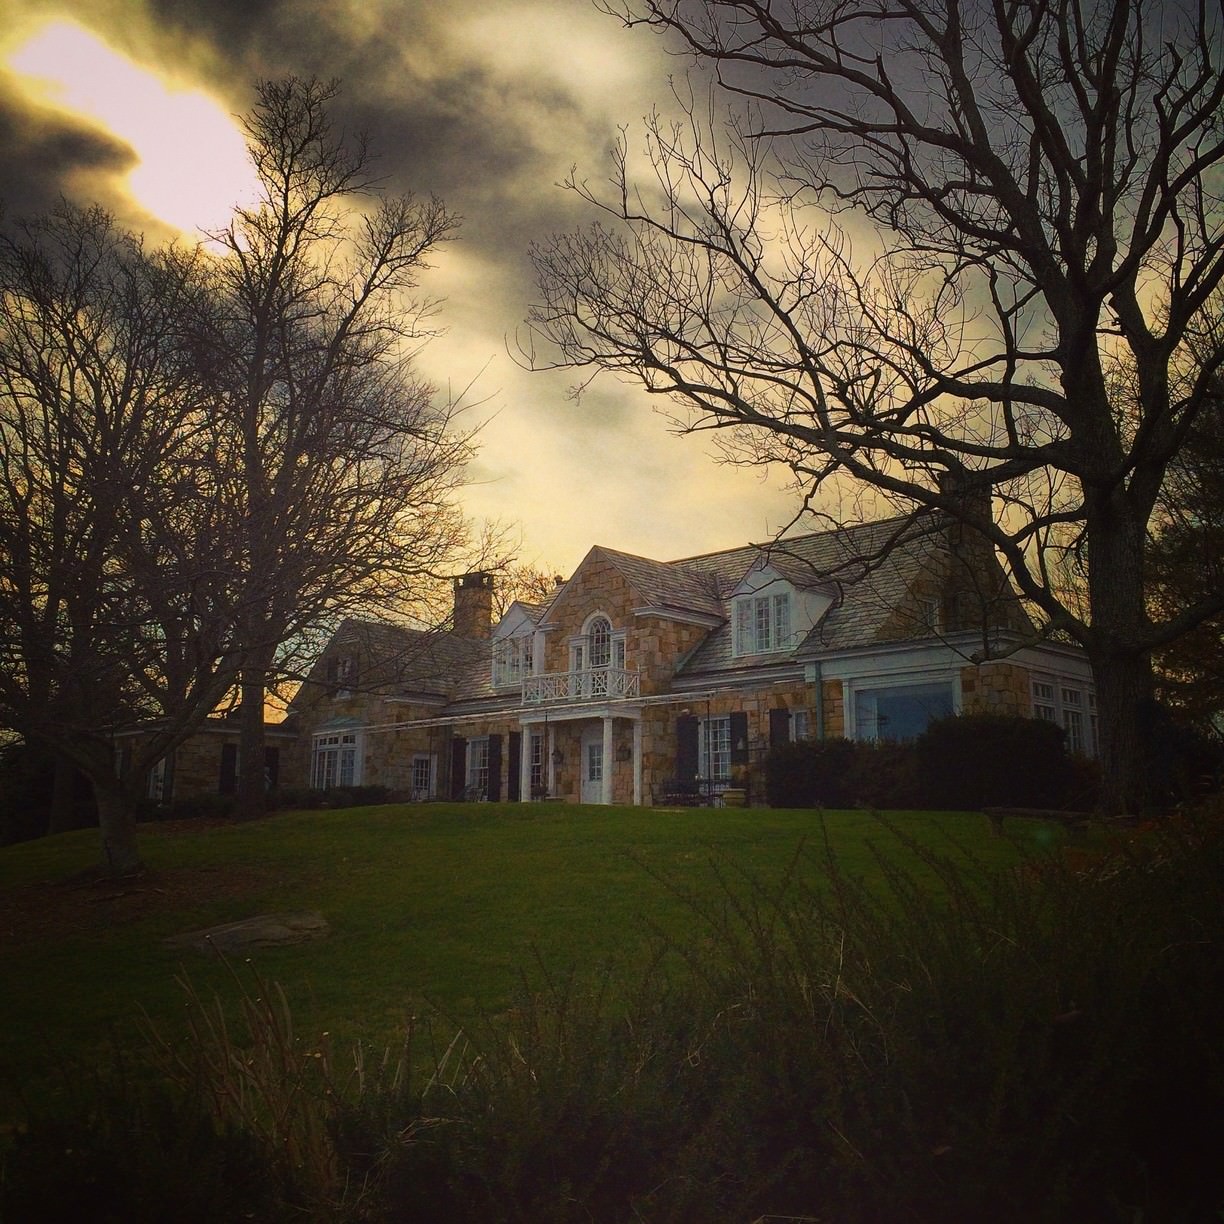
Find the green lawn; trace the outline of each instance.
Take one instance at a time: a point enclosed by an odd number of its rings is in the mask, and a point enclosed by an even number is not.
[[[0,901],[46,909],[47,926],[19,936],[0,928],[0,1084],[44,1085],[56,1066],[71,1058],[102,1058],[109,1039],[129,1040],[143,1010],[171,1032],[183,1010],[183,972],[204,996],[237,994],[226,969],[203,956],[166,950],[161,941],[168,935],[277,910],[321,910],[333,929],[326,941],[254,952],[251,962],[264,979],[280,983],[290,999],[299,1035],[310,1041],[326,1030],[339,1050],[358,1037],[379,1044],[394,1041],[408,1015],[438,1007],[450,1027],[509,1007],[526,980],[572,971],[593,977],[606,967],[622,982],[642,962],[656,926],[682,941],[692,917],[680,894],[716,899],[719,872],[776,880],[799,858],[799,872],[817,877],[825,834],[843,869],[870,877],[880,870],[872,849],[926,871],[880,820],[864,813],[827,813],[822,821],[811,812],[724,809],[675,811],[547,805],[427,805],[281,814],[256,823],[192,831],[152,825],[143,831],[142,850],[152,874],[132,894],[67,886],[62,881],[92,865],[98,852],[96,830],[0,849]],[[1015,821],[1004,838],[992,836],[985,817],[958,813],[903,813],[892,819],[920,844],[940,854],[969,854],[981,867],[1001,866],[1061,835],[1038,823]],[[72,931],[55,926],[58,909],[85,914]]]

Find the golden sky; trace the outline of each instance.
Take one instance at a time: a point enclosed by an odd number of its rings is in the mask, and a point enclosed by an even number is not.
[[[255,80],[294,73],[342,80],[343,125],[369,131],[390,190],[438,195],[465,219],[457,241],[440,253],[421,290],[443,300],[437,321],[448,330],[421,353],[420,369],[445,394],[467,388],[483,424],[480,455],[464,500],[470,515],[511,526],[521,540],[521,560],[567,574],[596,542],[663,560],[767,538],[786,524],[796,504],[783,479],[717,465],[704,439],[675,437],[642,391],[602,379],[576,405],[567,392],[574,375],[524,372],[506,352],[535,292],[526,252],[531,242],[589,219],[556,184],[576,165],[594,180],[607,176],[607,154],[621,124],[633,125],[668,96],[668,74],[679,70],[651,34],[625,30],[583,0],[473,0],[453,6],[410,0],[0,0],[0,156],[10,175],[0,192],[10,216],[36,212],[62,195],[81,203],[98,201],[153,237],[217,227],[251,188],[235,115],[249,107]]]

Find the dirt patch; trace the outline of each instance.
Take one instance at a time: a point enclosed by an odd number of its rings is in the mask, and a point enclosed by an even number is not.
[[[88,932],[124,926],[159,914],[190,910],[197,906],[229,896],[237,900],[255,896],[270,882],[267,868],[228,865],[224,867],[186,867],[146,871],[127,879],[100,878],[94,871],[56,882],[47,882],[0,892],[0,949],[11,949],[35,941],[64,938]]]

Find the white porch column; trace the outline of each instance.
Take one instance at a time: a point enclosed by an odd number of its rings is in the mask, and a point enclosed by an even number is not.
[[[613,775],[614,771],[613,746],[613,718],[605,715],[602,720],[603,738],[603,766],[601,784],[601,797],[600,802],[605,805],[610,805],[613,801]]]
[[[528,802],[532,801],[531,786],[531,743],[533,731],[533,724],[520,723],[520,802]]]
[[[642,790],[642,720],[640,716],[634,720],[632,725],[633,737],[633,806],[641,806],[643,801]]]

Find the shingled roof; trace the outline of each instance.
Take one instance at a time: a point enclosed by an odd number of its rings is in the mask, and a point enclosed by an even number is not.
[[[483,640],[463,638],[452,633],[435,630],[420,630],[388,623],[349,618],[343,622],[332,639],[332,646],[340,650],[350,644],[359,648],[366,661],[360,687],[380,688],[393,695],[429,694],[450,698],[454,693],[458,679],[473,666],[487,666],[489,642]],[[320,668],[326,665],[321,658],[312,670],[310,679],[321,682],[326,678]]]
[[[937,564],[937,554],[946,549],[942,533],[930,525],[917,525],[906,516],[781,539],[765,545],[754,545],[683,559],[672,564],[689,569],[704,569],[716,576],[725,592],[731,592],[751,566],[763,557],[796,587],[820,587],[836,592],[834,606],[794,652],[801,657],[822,651],[851,649],[880,640],[880,633],[921,573]],[[745,659],[732,660],[732,634],[728,610],[724,605],[725,624],[713,632],[684,665],[685,674],[745,666]]]

